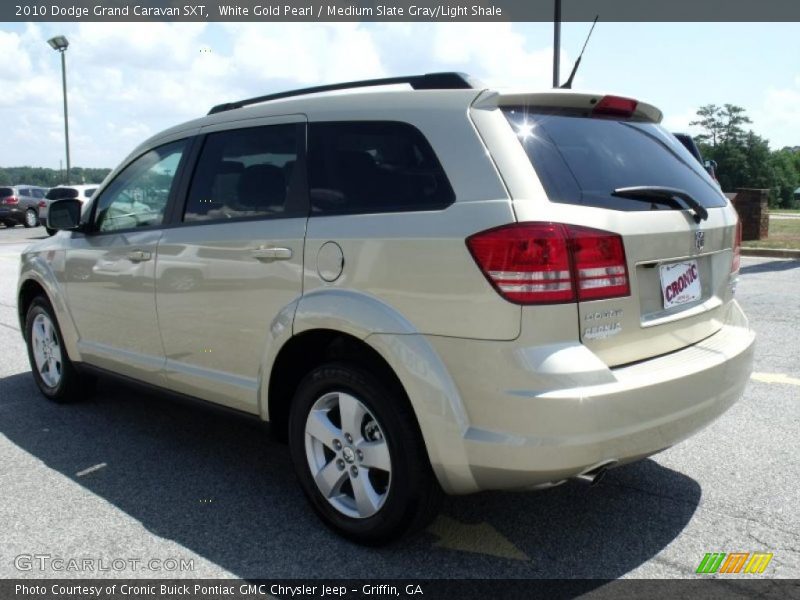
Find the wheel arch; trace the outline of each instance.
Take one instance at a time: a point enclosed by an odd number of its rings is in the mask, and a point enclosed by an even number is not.
[[[40,295],[47,299],[54,312],[62,336],[65,349],[70,360],[74,362],[80,362],[80,353],[77,345],[78,333],[62,295],[63,289],[53,281],[48,281],[47,277],[43,276],[36,267],[29,264],[27,272],[22,276],[18,285],[17,300],[17,307],[21,333],[26,340],[26,318],[30,305],[34,298]]]
[[[297,334],[289,338],[277,354],[270,370],[267,397],[267,412],[266,417],[274,434],[281,439],[286,439],[288,427],[288,417],[292,399],[298,386],[305,375],[315,368],[327,362],[338,361],[348,362],[367,369],[380,380],[394,389],[410,404],[410,399],[400,379],[389,364],[380,353],[363,340],[348,333],[331,329],[310,329]]]

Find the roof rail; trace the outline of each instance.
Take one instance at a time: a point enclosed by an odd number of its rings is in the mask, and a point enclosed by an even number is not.
[[[401,84],[409,84],[414,90],[459,89],[475,89],[484,87],[480,81],[464,73],[454,72],[440,72],[420,75],[375,79],[317,86],[260,96],[233,102],[216,105],[209,111],[209,115],[235,109],[254,104],[285,98],[329,91]]]

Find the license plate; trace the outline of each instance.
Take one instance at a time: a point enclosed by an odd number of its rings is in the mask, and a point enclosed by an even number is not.
[[[664,307],[666,309],[695,301],[701,298],[701,287],[700,276],[697,261],[693,260],[660,266],[660,277]]]

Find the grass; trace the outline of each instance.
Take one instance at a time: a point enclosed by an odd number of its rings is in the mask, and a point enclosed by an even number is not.
[[[800,209],[787,209],[775,208],[770,210],[771,213],[786,214],[799,215],[800,217]]]
[[[765,239],[742,242],[744,247],[753,247],[800,250],[800,219],[771,219],[769,223],[769,236]],[[800,211],[779,211],[782,212],[800,214]]]

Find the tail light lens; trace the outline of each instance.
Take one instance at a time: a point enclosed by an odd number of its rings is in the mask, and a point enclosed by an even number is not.
[[[735,273],[740,270],[741,256],[742,230],[742,224],[740,219],[737,220],[733,250],[733,257],[731,269],[731,273]]]
[[[44,208],[48,205],[47,204],[44,200],[40,200],[38,204],[38,207],[40,208]]]
[[[466,242],[473,257],[487,279],[504,298],[517,304],[548,304],[601,299],[629,295],[630,291],[623,241],[619,235],[590,228],[555,223],[529,222],[509,225],[481,232],[469,237]]]
[[[6,205],[16,205],[20,202],[19,201],[18,197],[11,195],[13,196],[8,196],[3,198],[0,202],[1,204]]]

